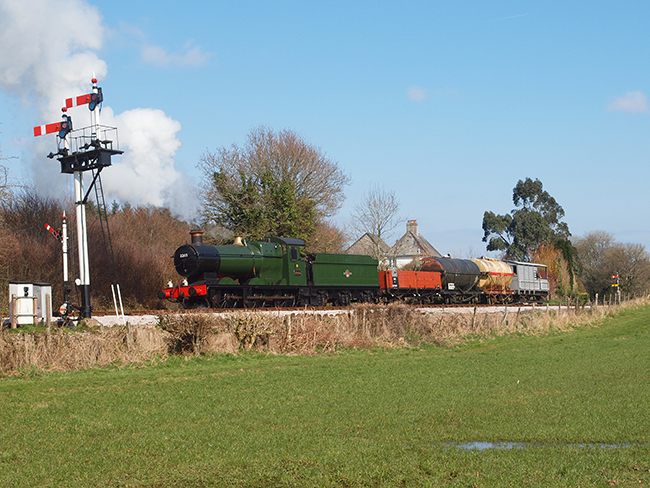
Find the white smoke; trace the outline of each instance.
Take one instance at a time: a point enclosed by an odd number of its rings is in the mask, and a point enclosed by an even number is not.
[[[99,10],[81,0],[0,0],[0,90],[20,99],[24,106],[39,112],[33,126],[60,121],[64,99],[90,92],[90,80],[94,76],[101,81],[107,74],[107,65],[97,54],[103,45],[106,28]],[[166,206],[187,218],[193,215],[195,208],[179,207],[191,186],[188,178],[176,169],[174,157],[181,145],[177,135],[181,128],[181,124],[159,110],[137,108],[115,115],[109,106],[104,106],[101,116],[101,124],[118,127],[120,148],[125,153],[113,166],[102,172],[103,185],[107,200],[114,199],[136,205]],[[60,195],[69,176],[60,174],[60,165],[43,157],[50,151],[55,151],[53,134],[33,140],[33,176],[37,191],[47,195]],[[89,119],[87,106],[69,110],[76,128],[86,125]]]
[[[96,51],[102,47],[105,31],[101,16],[97,9],[80,0],[63,0],[55,2],[48,0],[0,0],[0,84],[0,88],[20,98],[25,104],[37,107],[42,124],[59,121],[64,99],[88,89],[90,79],[93,73],[100,78],[105,77],[107,70],[106,63],[97,56]]]
[[[174,168],[175,163],[174,156],[181,146],[181,141],[175,136],[181,129],[181,124],[160,110],[139,108],[114,115],[110,108],[105,108],[101,115],[102,124],[118,127],[120,148],[129,148],[110,169],[103,173],[103,181],[107,199],[113,198],[136,205],[152,205],[160,207],[169,207],[188,219],[196,215],[197,209],[189,207],[187,202],[194,201],[189,197],[192,186],[188,178]]]

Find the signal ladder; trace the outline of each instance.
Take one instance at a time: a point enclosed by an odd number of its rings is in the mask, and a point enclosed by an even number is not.
[[[119,299],[119,309],[121,313],[122,322],[124,317],[123,306],[114,253],[110,231],[102,182],[100,174],[102,168],[92,169],[93,181],[90,187],[94,187],[100,225],[106,256],[111,274],[111,288],[115,311],[119,318],[117,299]],[[86,203],[87,193],[84,203]]]

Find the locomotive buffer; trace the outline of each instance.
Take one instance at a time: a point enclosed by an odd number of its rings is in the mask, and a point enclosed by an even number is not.
[[[103,168],[111,165],[111,156],[124,153],[117,148],[117,128],[100,126],[98,105],[103,101],[102,89],[97,86],[97,78],[92,78],[92,93],[66,99],[61,122],[34,127],[34,137],[56,132],[58,152],[47,155],[50,159],[56,157],[61,165],[61,172],[74,175],[75,200],[79,265],[79,277],[75,282],[81,290],[81,305],[80,310],[82,318],[90,318],[92,313],[90,302],[90,277],[85,204],[87,203],[90,192],[94,187],[102,220],[102,212],[106,216],[105,204],[101,187],[100,173]],[[90,111],[92,125],[73,131],[72,118],[66,113],[69,108],[87,104]],[[92,181],[84,193],[83,174],[88,171],[92,171]],[[116,275],[114,262],[112,272]]]

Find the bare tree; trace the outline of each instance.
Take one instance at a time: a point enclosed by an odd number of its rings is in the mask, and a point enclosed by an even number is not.
[[[10,182],[9,177],[9,170],[5,165],[0,163],[0,201],[5,201],[12,196],[13,192],[14,185]],[[15,159],[15,157],[4,157],[1,146],[0,149],[0,162],[9,160],[10,159]]]
[[[398,215],[400,205],[394,191],[388,191],[376,185],[366,192],[360,201],[353,206],[351,229],[360,238],[367,234],[370,247],[370,254],[381,262],[385,259],[387,250],[381,245],[391,236],[393,231],[402,220]]]
[[[650,282],[650,257],[644,246],[640,244],[626,243],[615,245],[608,253],[608,265],[610,269],[620,277],[620,284],[621,292],[631,294],[639,294],[645,292]]]
[[[315,230],[306,249],[306,252],[311,253],[342,253],[348,239],[345,232],[330,222],[326,221],[318,221],[315,226]]]
[[[612,235],[604,231],[593,231],[579,238],[575,239],[573,243],[577,254],[577,261],[578,275],[588,292],[592,295],[596,293],[603,294],[611,293],[614,282],[611,275],[619,275],[621,292],[626,293],[643,293],[650,284],[650,258],[644,246],[639,244],[618,243]]]
[[[0,200],[4,200],[8,199],[11,193],[11,186],[9,183],[8,174],[8,170],[6,166],[0,164]]]

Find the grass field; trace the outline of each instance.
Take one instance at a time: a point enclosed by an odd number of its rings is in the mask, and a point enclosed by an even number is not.
[[[145,365],[70,373],[30,374],[0,379],[0,486],[516,486],[650,486],[650,307],[624,310],[595,327],[542,337],[505,337],[484,339],[464,346],[341,352],[333,355],[283,356],[254,353],[230,356],[179,357]]]

